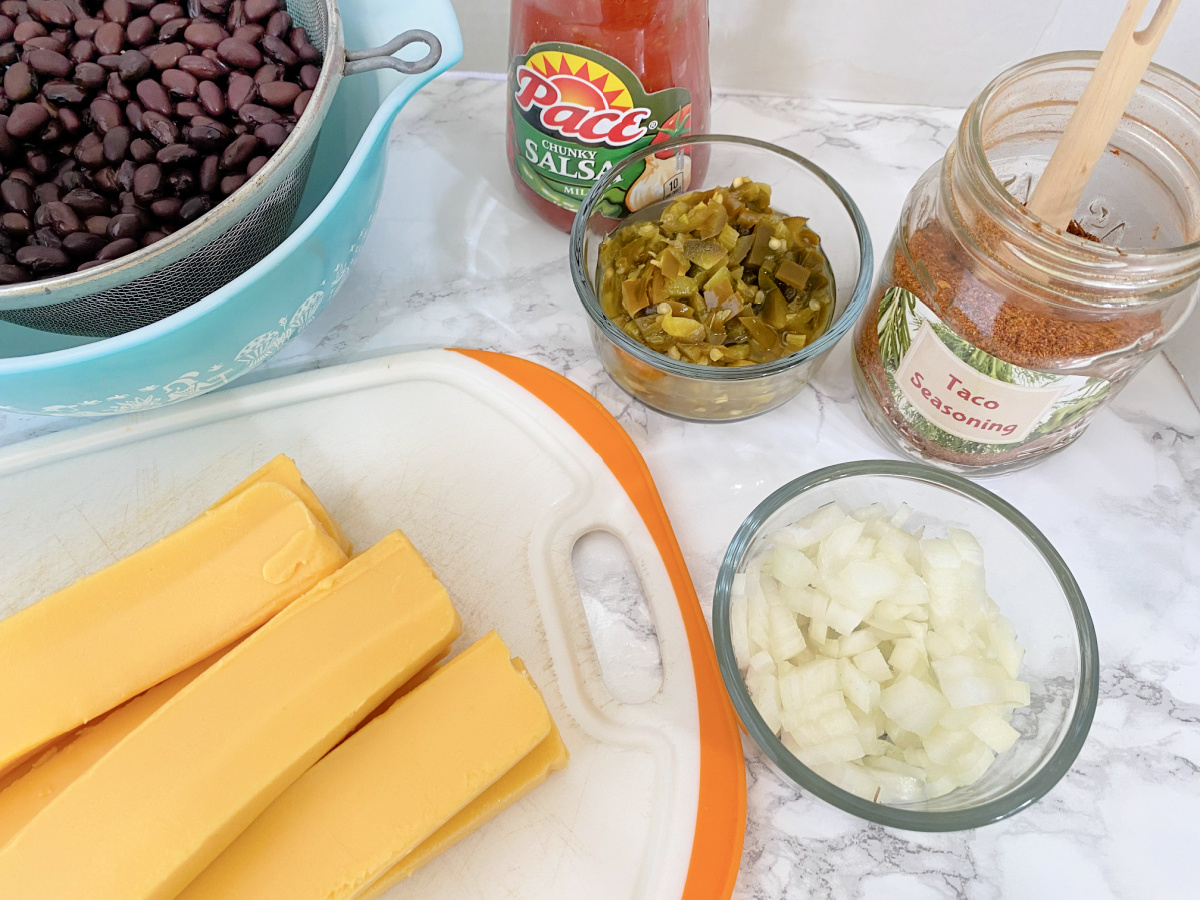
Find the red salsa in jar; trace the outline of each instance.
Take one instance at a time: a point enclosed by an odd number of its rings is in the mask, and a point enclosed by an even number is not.
[[[507,152],[517,190],[538,214],[563,231],[569,231],[576,210],[596,180],[624,158],[649,145],[692,133],[708,131],[711,100],[708,61],[707,0],[513,0],[511,15]]]

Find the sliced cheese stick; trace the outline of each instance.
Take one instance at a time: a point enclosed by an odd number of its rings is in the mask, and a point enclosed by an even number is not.
[[[551,773],[565,768],[569,759],[569,754],[555,726],[549,735],[530,753],[483,793],[454,816],[358,896],[355,900],[374,900],[432,860],[471,834],[543,783]]]
[[[309,485],[303,478],[295,462],[289,457],[283,454],[279,454],[231,490],[213,506],[224,503],[237,496],[253,485],[265,482],[275,482],[287,488],[303,501],[323,528],[338,544],[346,555],[352,554],[352,546],[345,534]]]
[[[455,658],[307,772],[179,896],[178,900],[347,900],[358,896],[532,752],[551,733],[552,721],[534,684],[514,665],[502,640],[493,632]]]
[[[403,534],[394,533],[350,562],[264,626],[180,692],[60,794],[0,850],[0,897],[46,900],[171,900],[278,796],[396,688],[444,651],[459,633],[460,621],[443,587]]]
[[[0,790],[0,848],[4,845],[58,795],[157,710],[221,658],[230,648],[226,648],[167,680],[103,716],[93,724],[84,727],[71,735],[70,740],[52,749],[22,768],[19,778]]]
[[[90,721],[206,657],[258,627],[346,561],[346,555],[328,535],[301,499],[278,483],[260,483],[207,512],[178,531],[0,621],[0,769],[51,740]]]

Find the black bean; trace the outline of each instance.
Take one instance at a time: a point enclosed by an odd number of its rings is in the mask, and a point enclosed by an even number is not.
[[[211,203],[206,195],[197,195],[184,200],[178,213],[178,216],[184,223],[193,221],[211,208]]]
[[[227,23],[234,28],[246,24],[247,20],[244,7],[244,0],[233,0],[226,5],[228,11],[227,18]],[[208,7],[205,4],[206,0],[200,0],[202,6]]]
[[[236,112],[246,103],[252,101],[257,95],[257,87],[250,76],[240,72],[235,72],[230,74],[228,81],[228,86],[226,95],[228,108]]]
[[[121,191],[128,192],[132,191],[134,177],[137,170],[137,165],[130,160],[126,160],[119,165],[116,169],[116,183]]]
[[[47,35],[47,30],[41,23],[30,20],[18,21],[14,30],[13,38],[18,44],[22,44],[35,37]]]
[[[267,34],[279,37],[286,38],[290,32],[294,24],[290,15],[285,10],[278,10],[271,15],[266,27]]]
[[[189,167],[179,167],[170,171],[167,176],[167,181],[170,188],[169,192],[181,197],[185,197],[196,193],[198,181],[197,177]]]
[[[123,160],[127,155],[132,137],[131,129],[127,126],[121,125],[111,129],[105,134],[103,142],[104,156],[106,161],[111,164],[116,164]]]
[[[97,215],[89,217],[85,220],[85,229],[91,234],[107,237],[107,229],[111,220],[109,216],[105,215]]]
[[[154,139],[164,146],[177,142],[179,135],[178,129],[174,122],[165,115],[148,108],[143,117],[143,130],[147,131]]]
[[[217,22],[205,21],[191,23],[184,32],[184,39],[194,47],[203,49],[208,48],[215,48],[224,40],[230,36]]]
[[[239,118],[250,127],[277,122],[280,118],[280,114],[271,108],[256,104],[246,103],[238,111]]]
[[[10,40],[15,29],[16,24],[13,19],[5,15],[0,15],[0,43],[6,42]]]
[[[183,100],[176,104],[175,112],[178,117],[190,119],[195,116],[205,114],[206,110],[199,103],[189,100]]]
[[[191,21],[189,18],[178,18],[169,21],[159,29],[158,39],[160,43],[171,43],[182,38]]]
[[[184,10],[180,5],[161,3],[152,7],[149,12],[149,16],[155,23],[160,26],[173,19],[182,17],[186,14]]]
[[[82,39],[89,39],[94,36],[95,32],[104,24],[104,19],[89,17],[76,19],[73,29],[76,36]]]
[[[133,252],[138,249],[139,245],[138,241],[132,238],[124,238],[115,240],[108,244],[96,254],[96,262],[107,261],[119,258]]]
[[[34,198],[36,206],[40,206],[60,200],[60,193],[57,186],[52,183],[34,185]],[[34,224],[43,225],[48,224],[45,222],[37,222]]]
[[[298,55],[282,38],[272,35],[265,35],[261,41],[262,47],[266,54],[279,63],[285,66],[294,66],[299,60]]]
[[[51,50],[36,49],[27,53],[26,61],[31,69],[39,74],[60,78],[66,78],[72,74],[74,66],[70,58]]]
[[[74,23],[75,17],[65,4],[56,0],[27,0],[30,13],[43,23],[61,26],[69,26]]]
[[[94,184],[100,191],[106,194],[115,194],[120,190],[120,186],[117,181],[116,171],[110,167],[105,167],[97,170],[93,177]]]
[[[258,49],[246,41],[231,37],[221,42],[216,49],[221,59],[230,65],[245,69],[257,69],[262,63],[262,55]]]
[[[67,43],[53,36],[36,36],[26,41],[23,45],[23,49],[28,52],[35,49],[48,50],[65,55],[67,48]]]
[[[94,191],[80,188],[69,191],[62,199],[68,205],[84,218],[106,214],[110,209],[110,204],[104,197]]]
[[[155,37],[155,25],[149,17],[144,16],[131,20],[126,28],[126,38],[129,43],[137,47],[142,47],[149,43]]]
[[[230,173],[239,173],[244,171],[247,164],[259,148],[260,140],[252,134],[243,134],[232,141],[223,151],[220,158],[220,167],[223,172]]]
[[[211,155],[204,159],[199,170],[199,183],[202,191],[207,194],[213,193],[219,187],[219,156]]]
[[[35,230],[32,235],[27,239],[27,243],[32,246],[59,248],[62,246],[62,239],[52,227],[48,226],[44,226]]]
[[[0,229],[9,235],[23,239],[32,231],[32,224],[25,214],[18,212],[7,212],[0,216]]]
[[[117,68],[122,80],[133,81],[143,78],[151,72],[153,65],[146,55],[137,50],[127,50],[120,54]]]
[[[301,87],[295,83],[282,81],[276,81],[259,85],[259,94],[264,103],[277,108],[291,108],[298,97],[302,92]]]
[[[257,44],[265,33],[265,27],[255,24],[248,24],[236,28],[233,32],[233,37],[251,44]]]
[[[76,147],[73,156],[80,164],[89,169],[94,170],[104,165],[104,160],[102,140],[98,134],[88,132]]]
[[[257,21],[268,17],[279,8],[276,0],[243,0],[244,4],[244,9],[246,18],[251,21]]]
[[[144,113],[144,109],[138,101],[132,100],[125,104],[125,114],[130,126],[136,130],[141,131],[143,127],[142,120]]]
[[[28,102],[16,105],[9,116],[5,127],[8,134],[15,138],[26,138],[42,130],[50,118],[49,112],[38,103]]]
[[[86,62],[75,66],[74,79],[75,83],[86,89],[94,89],[104,84],[107,78],[107,74],[104,68],[95,62]]]
[[[13,284],[30,280],[30,275],[26,270],[19,266],[11,264],[0,265],[0,283],[5,284]]]
[[[18,264],[26,268],[36,275],[58,271],[66,268],[70,261],[68,255],[61,248],[50,246],[26,246],[17,249],[16,254],[16,260]]]
[[[189,54],[180,59],[178,65],[179,69],[192,75],[199,79],[212,80],[220,77],[225,71],[220,64],[201,55]]]
[[[86,230],[82,230],[69,234],[63,238],[63,250],[76,259],[92,259],[108,242],[106,236],[93,234]]]
[[[213,81],[203,81],[199,83],[198,92],[199,99],[205,110],[212,116],[220,116],[226,111],[225,95]]]
[[[254,75],[254,80],[256,84],[261,85],[267,83],[282,80],[286,75],[286,71],[283,67],[273,63],[267,63],[258,69]]]
[[[136,93],[145,110],[155,112],[168,117],[173,111],[173,107],[166,89],[159,82],[149,79],[145,79],[137,83]]]
[[[142,138],[137,138],[131,142],[130,149],[130,155],[137,163],[141,164],[154,159],[158,149],[154,143],[149,140]]]
[[[150,210],[152,214],[160,219],[169,221],[176,218],[182,205],[182,200],[176,197],[164,198],[153,201],[150,206]]]
[[[20,57],[20,46],[11,41],[0,44],[0,65],[9,66],[17,62]]]
[[[269,156],[261,155],[252,159],[247,166],[247,175],[251,177],[261,170],[269,160]]]
[[[103,11],[106,18],[110,21],[125,25],[130,21],[131,13],[131,8],[127,0],[105,0],[103,7]]]
[[[191,98],[196,96],[198,87],[198,80],[193,75],[178,69],[170,69],[163,72],[161,76],[161,84],[171,95],[181,98]]]
[[[125,29],[120,23],[110,21],[101,26],[91,38],[100,54],[114,55],[120,52],[123,47],[125,36]]]
[[[317,61],[320,57],[320,51],[312,45],[307,34],[303,28],[297,27],[292,29],[289,38],[289,44],[296,53],[300,61],[308,63]]]
[[[55,146],[62,141],[65,134],[63,126],[56,119],[52,118],[51,119],[36,138],[45,145]]]
[[[188,142],[203,151],[210,152],[222,149],[230,136],[229,129],[219,123],[214,123],[210,125],[194,125],[189,127]]]
[[[164,166],[171,167],[183,162],[189,162],[199,158],[199,151],[187,144],[176,143],[164,147],[157,152],[155,158],[158,163]]]
[[[36,93],[37,84],[30,66],[24,62],[18,62],[8,67],[4,74],[3,83],[5,95],[14,102],[20,102],[28,99]]]
[[[108,224],[107,235],[110,239],[135,238],[141,235],[144,229],[141,217],[137,212],[122,212],[110,219]]]
[[[78,170],[61,174],[57,179],[64,191],[71,191],[79,189],[86,189],[90,188],[90,179],[82,170]]]
[[[75,105],[82,104],[88,97],[88,93],[79,85],[64,81],[54,81],[45,85],[42,90],[43,97],[57,105]]]
[[[254,133],[267,148],[272,151],[279,148],[285,141],[287,137],[287,133],[284,126],[276,122],[277,123],[270,123],[256,127]]]
[[[237,175],[229,175],[222,178],[220,184],[220,189],[221,193],[227,196],[232,194],[248,180],[247,176],[243,174]]]
[[[75,211],[68,205],[60,201],[53,201],[44,205],[37,210],[39,218],[44,216],[49,224],[59,235],[64,237],[79,231],[83,229],[83,225]]]
[[[167,44],[161,44],[151,50],[148,55],[155,68],[161,71],[176,67],[180,59],[188,53],[187,44],[176,42]]]
[[[70,58],[76,65],[80,63],[92,61],[96,57],[97,53],[94,43],[89,40],[83,39],[77,41],[71,45],[69,52]]]
[[[119,72],[110,72],[105,90],[108,96],[119,103],[125,103],[129,101],[133,95],[130,89],[121,78]]]
[[[298,118],[303,115],[311,99],[313,91],[305,91],[298,95],[293,105],[293,113]]]
[[[28,184],[15,178],[9,177],[0,183],[0,198],[10,210],[24,214],[28,216],[33,213],[35,206],[33,191]]]

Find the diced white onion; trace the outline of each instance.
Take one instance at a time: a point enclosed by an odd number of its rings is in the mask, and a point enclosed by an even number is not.
[[[733,582],[730,607],[732,647],[751,696],[766,723],[796,757],[831,782],[868,799],[894,804],[934,798],[975,781],[1021,737],[1010,721],[1014,709],[1030,704],[1029,684],[1018,679],[1023,653],[1012,626],[987,594],[983,549],[972,533],[949,527],[944,537],[903,530],[915,513],[905,505],[890,515],[881,503],[846,513],[836,504],[830,504],[773,534]]]

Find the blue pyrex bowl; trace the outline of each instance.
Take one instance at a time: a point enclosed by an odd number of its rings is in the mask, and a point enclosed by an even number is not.
[[[438,37],[443,48],[439,63],[427,73],[405,76],[386,68],[343,79],[321,130],[312,171],[296,219],[300,224],[272,253],[232,282],[187,309],[151,325],[117,337],[97,340],[50,334],[0,322],[0,408],[13,412],[70,416],[103,416],[153,408],[204,394],[246,374],[282,348],[316,317],[340,286],[361,247],[383,190],[389,128],[406,101],[420,88],[462,58],[462,39],[450,0],[340,0],[346,47],[357,50],[380,45],[404,31],[423,28]],[[399,56],[418,59],[427,49],[417,43]]]

